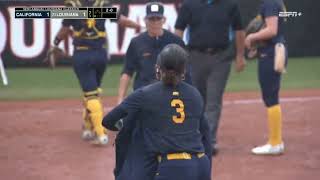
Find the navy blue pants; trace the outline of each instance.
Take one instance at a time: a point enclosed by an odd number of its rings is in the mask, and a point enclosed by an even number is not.
[[[207,156],[205,154],[203,157],[199,158],[195,155],[193,155],[191,160],[168,160],[164,158],[162,158],[162,159],[158,166],[158,172],[154,179],[155,180],[210,180],[211,178],[211,173],[210,162]]]
[[[107,53],[106,49],[100,48],[102,49],[80,50],[75,50],[74,54],[73,55],[73,67],[81,86],[82,90],[86,92],[97,90],[97,89],[101,84],[102,78],[106,69],[107,63]]]
[[[274,47],[269,47],[271,48],[266,48],[264,52],[260,53],[260,57],[258,61],[258,77],[264,103],[267,107],[270,107],[279,104],[279,95],[281,79],[281,73],[276,72],[274,69],[274,55],[275,57],[274,51]],[[286,57],[286,61],[287,63],[287,59]]]
[[[146,148],[144,142],[142,131],[140,128],[136,127],[132,130],[126,129],[122,129],[120,132],[121,134],[117,136],[116,145],[116,158],[115,179],[118,180],[153,180],[153,178],[156,173],[158,163],[156,157],[146,152]]]

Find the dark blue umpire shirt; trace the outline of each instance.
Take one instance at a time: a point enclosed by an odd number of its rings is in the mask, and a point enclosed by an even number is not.
[[[185,0],[182,5],[179,11],[177,20],[175,26],[176,29],[180,30],[184,30],[188,25],[190,28],[190,40],[188,45],[191,49],[204,50],[208,48],[217,49],[226,49],[229,45],[229,31],[230,27],[235,31],[243,29],[240,12],[239,8],[237,4],[234,0]]]
[[[152,37],[148,35],[148,32],[145,32],[132,39],[128,48],[126,55],[124,67],[122,73],[128,74],[131,78],[136,71],[136,75],[134,80],[133,89],[135,90],[139,88],[150,84],[156,81],[155,65],[157,60],[157,56],[166,45],[174,43],[184,47],[184,42],[179,37],[168,31],[165,29],[163,35],[158,37]],[[186,82],[191,83],[190,67],[188,65],[186,76]]]

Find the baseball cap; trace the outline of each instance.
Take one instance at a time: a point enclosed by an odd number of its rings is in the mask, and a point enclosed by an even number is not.
[[[151,2],[147,4],[146,9],[146,16],[147,18],[152,17],[163,17],[164,11],[164,6],[159,2]]]

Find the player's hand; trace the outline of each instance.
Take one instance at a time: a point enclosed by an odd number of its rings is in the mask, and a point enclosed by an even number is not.
[[[258,54],[257,49],[258,48],[252,48],[247,50],[247,54],[246,58],[250,59],[248,60],[256,58]]]
[[[48,63],[51,68],[54,69],[58,60],[63,58],[67,58],[69,57],[63,50],[56,46],[52,46],[52,48],[51,46],[47,52],[45,59],[43,61],[44,63]]]
[[[251,33],[250,35],[248,35],[245,39],[245,45],[247,49],[251,49],[252,47],[253,41],[253,37]]]
[[[236,62],[235,67],[237,72],[242,72],[245,68],[246,64],[246,60],[245,60],[244,56],[237,56],[236,59],[235,64]]]

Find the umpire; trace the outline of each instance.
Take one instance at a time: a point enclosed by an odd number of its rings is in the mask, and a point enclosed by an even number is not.
[[[206,112],[212,133],[212,138],[213,156],[217,151],[217,138],[216,138],[222,106],[222,101],[223,95],[230,71],[232,59],[235,55],[234,44],[229,37],[231,28],[235,33],[236,57],[236,71],[239,72],[244,69],[246,62],[244,58],[244,40],[245,36],[238,5],[234,0],[186,0],[182,3],[175,26],[176,30],[175,33],[182,38],[184,30],[188,27],[189,29],[189,42],[188,47],[190,51],[192,72],[191,71],[193,84],[197,87],[204,99],[206,106]]]
[[[126,95],[128,87],[134,73],[136,73],[133,86],[134,90],[150,84],[156,81],[156,75],[155,68],[156,60],[158,55],[165,46],[172,43],[177,44],[183,47],[185,46],[183,41],[179,37],[172,33],[162,28],[166,20],[164,16],[164,7],[161,3],[157,2],[152,2],[147,4],[146,9],[146,16],[144,20],[145,22],[147,31],[143,33],[132,39],[128,48],[126,55],[125,62],[120,80],[120,83],[118,93],[118,104],[122,101]],[[188,70],[185,79],[187,82],[191,83],[191,76]]]

